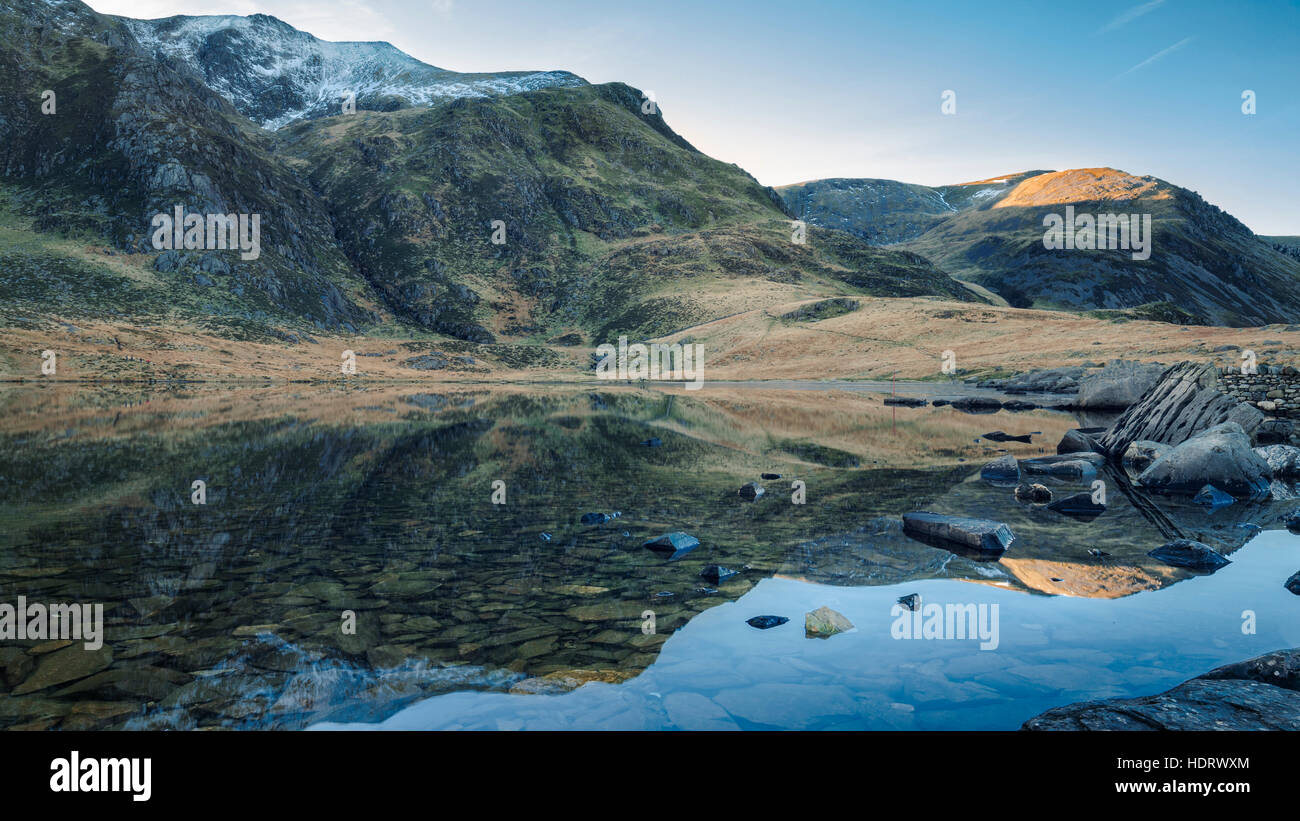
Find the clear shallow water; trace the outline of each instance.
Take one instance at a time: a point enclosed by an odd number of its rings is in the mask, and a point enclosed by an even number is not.
[[[592,683],[564,695],[453,694],[422,701],[377,724],[319,724],[319,729],[818,729],[1012,729],[1046,709],[1079,700],[1144,695],[1164,690],[1221,664],[1300,644],[1300,620],[1296,597],[1279,584],[1300,564],[1300,537],[1277,531],[1261,535],[1234,556],[1232,564],[1214,575],[1117,600],[1044,596],[962,581],[934,580],[879,587],[837,587],[784,578],[765,579],[738,600],[702,613],[667,640],[654,664],[634,680],[619,685]],[[998,605],[998,648],[981,650],[977,639],[893,639],[891,608],[898,596],[919,593],[923,602]],[[801,615],[824,605],[847,615],[857,629],[825,639],[805,638]],[[746,619],[758,614],[785,614],[791,622],[763,632],[746,625]],[[1256,634],[1242,633],[1243,610],[1255,612]]]
[[[1082,698],[1155,692],[1221,663],[1300,643],[1281,623],[1300,601],[1280,585],[1300,565],[1299,538],[1274,530],[1295,501],[1206,511],[1142,496],[1109,471],[1110,508],[1090,523],[1024,505],[978,478],[979,464],[1003,452],[1039,456],[1080,421],[1055,411],[971,416],[949,408],[895,409],[862,392],[713,386],[697,395],[636,389],[194,388],[181,392],[25,387],[0,388],[0,601],[102,602],[107,645],[96,653],[35,640],[0,642],[0,729],[294,728],[388,721],[397,726],[646,726],[1011,728],[1042,709]],[[907,592],[933,602],[999,604],[999,649],[980,652],[968,641],[893,641],[888,607]],[[985,563],[902,535],[899,515],[912,509],[993,517],[1009,523],[1018,540],[1002,561]],[[1233,555],[1234,563],[1210,578],[1168,568],[1145,556],[1172,528]],[[803,638],[803,613],[824,604],[846,614],[858,630],[823,641]],[[675,562],[641,547],[643,541],[674,529],[693,533],[702,545]],[[783,474],[757,503],[739,499],[736,489],[767,471]],[[714,590],[698,573],[714,562],[741,572]],[[765,612],[792,619],[771,631],[754,631],[744,620]],[[982,432],[1035,433],[1032,444],[989,442]],[[1258,612],[1258,636],[1240,635],[1240,611]],[[621,512],[604,526],[580,525],[583,512]],[[207,481],[206,505],[190,502],[194,479]],[[509,694],[554,692],[586,679],[596,682],[563,696]],[[806,504],[793,504],[791,482],[805,483]],[[1059,497],[1088,487],[1049,481]],[[641,632],[646,609],[656,612],[655,634]],[[504,505],[490,501],[496,480],[508,489]],[[340,630],[345,611],[356,616],[355,632]],[[1087,556],[1091,546],[1113,554],[1103,563]]]

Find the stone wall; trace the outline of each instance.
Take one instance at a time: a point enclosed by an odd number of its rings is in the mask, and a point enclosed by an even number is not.
[[[1280,367],[1260,364],[1258,374],[1242,375],[1239,370],[1222,369],[1219,376],[1221,390],[1237,399],[1253,404],[1268,416],[1281,418],[1300,419],[1300,372],[1293,366]]]

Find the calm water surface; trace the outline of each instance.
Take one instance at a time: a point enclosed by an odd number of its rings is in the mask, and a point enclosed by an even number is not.
[[[100,651],[39,640],[0,642],[0,728],[76,729],[380,727],[407,728],[1010,728],[1049,707],[1081,699],[1153,693],[1228,661],[1300,643],[1299,600],[1281,585],[1300,565],[1300,538],[1278,528],[1295,501],[1205,511],[1146,496],[1106,469],[1109,509],[1091,522],[1024,505],[977,477],[982,462],[1008,451],[1023,458],[1053,452],[1062,433],[1082,421],[1050,410],[973,416],[947,408],[893,409],[861,389],[713,385],[697,393],[629,388],[334,389],[304,386],[170,391],[17,385],[0,388],[0,600],[103,603],[107,641]],[[1018,540],[1000,561],[987,562],[904,537],[898,516],[914,509],[997,518],[1009,524]],[[997,647],[981,650],[978,639],[894,639],[895,600],[911,593],[926,603],[997,608]],[[1202,539],[1231,555],[1233,563],[1210,577],[1168,568],[1144,555],[1174,534]],[[804,636],[803,615],[823,605],[841,612],[856,629],[824,640]],[[700,538],[701,546],[676,559],[640,547],[645,540],[678,529]],[[698,576],[711,563],[739,571],[717,586]],[[745,624],[753,615],[784,615],[790,622],[766,631]],[[981,433],[1034,433],[1032,444],[990,442]],[[751,480],[768,491],[754,503],[736,495]],[[586,512],[620,513],[604,525],[581,525]],[[206,482],[206,505],[191,502],[193,481]],[[1090,488],[1049,482],[1058,496]],[[1242,632],[1244,610],[1255,613],[1255,632]],[[802,482],[807,502],[793,504],[794,482]]]

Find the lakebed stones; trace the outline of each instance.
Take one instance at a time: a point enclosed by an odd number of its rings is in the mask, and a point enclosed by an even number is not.
[[[828,638],[839,633],[854,629],[854,625],[842,614],[826,606],[822,606],[818,609],[805,614],[805,633],[807,637],[816,638]]]
[[[1016,487],[1014,494],[1016,499],[1022,502],[1038,504],[1045,504],[1052,501],[1053,495],[1050,489],[1041,484],[1022,483]]]
[[[1012,545],[1015,538],[1007,524],[985,519],[952,516],[926,512],[903,514],[903,529],[908,535],[919,536],[948,543],[984,554],[1000,555]]]
[[[1230,561],[1204,543],[1186,539],[1177,539],[1149,552],[1148,555],[1170,566],[1205,572],[1212,572],[1227,565]]]
[[[981,469],[981,478],[989,483],[1012,485],[1017,484],[1020,479],[1020,470],[1019,465],[1015,457],[1010,455],[1005,455],[986,464]]]
[[[1205,484],[1211,484],[1236,498],[1251,499],[1267,496],[1273,474],[1269,464],[1251,448],[1250,440],[1240,425],[1226,421],[1180,443],[1159,457],[1139,475],[1138,481],[1145,489],[1168,493],[1195,495]]]

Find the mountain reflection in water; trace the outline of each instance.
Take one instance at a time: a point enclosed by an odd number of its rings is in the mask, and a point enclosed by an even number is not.
[[[158,392],[23,385],[0,388],[0,601],[103,602],[106,616],[106,647],[95,654],[34,640],[0,643],[0,728],[292,728],[357,722],[430,727],[1012,727],[1041,709],[1085,697],[1153,692],[1222,662],[1300,643],[1286,615],[1286,532],[1273,532],[1286,505],[1234,506],[1212,512],[1146,497],[1106,469],[1110,508],[1090,523],[1022,504],[977,477],[981,463],[1007,451],[1024,458],[1050,452],[1076,418],[1048,411],[971,416],[948,408],[894,409],[869,392],[713,385],[702,391],[542,387],[333,389],[303,386]],[[933,602],[999,603],[999,649],[983,651],[970,641],[897,641],[890,638],[890,605],[908,592]],[[994,518],[1009,524],[1018,540],[999,562],[963,556],[904,537],[898,516],[913,509]],[[1144,555],[1172,531],[1230,552],[1235,563],[1208,578],[1169,568]],[[824,604],[846,614],[858,629],[825,641],[803,638],[802,614]],[[646,540],[679,529],[699,538],[701,546],[673,561],[640,546]],[[989,442],[980,435],[993,430],[1035,434],[1032,444]],[[744,620],[766,612],[790,617],[782,627],[755,631]],[[698,574],[711,563],[740,571],[714,588]],[[1258,635],[1240,632],[1243,609],[1258,613]],[[768,491],[753,503],[736,494],[750,480]],[[602,525],[581,525],[582,513],[622,514]],[[207,483],[206,505],[190,502],[194,479]],[[794,481],[805,483],[807,504],[791,503]],[[505,504],[491,503],[496,481],[505,483]],[[596,682],[564,695],[544,695],[583,681]],[[355,616],[355,633],[341,630],[346,611]],[[1088,488],[1053,483],[1058,496]],[[643,632],[646,610],[654,612],[655,632]]]

